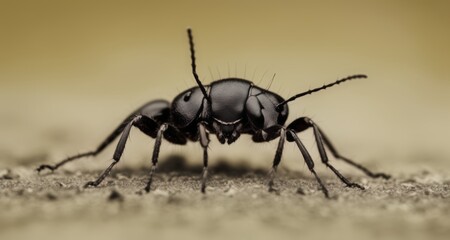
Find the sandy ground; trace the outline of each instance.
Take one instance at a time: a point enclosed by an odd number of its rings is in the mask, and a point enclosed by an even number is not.
[[[266,170],[220,164],[212,168],[206,195],[199,192],[199,178],[200,168],[187,166],[183,158],[174,156],[163,160],[154,184],[155,190],[147,195],[139,191],[144,187],[147,178],[145,169],[129,169],[119,168],[97,188],[83,189],[82,185],[96,177],[100,171],[75,171],[62,169],[52,174],[36,174],[31,166],[3,169],[0,173],[0,239],[212,239],[328,239],[447,239],[450,233],[450,180],[441,174],[426,171],[395,177],[391,180],[373,180],[356,173],[349,177],[365,186],[367,191],[345,188],[338,179],[330,175],[323,176],[333,199],[325,199],[311,175],[283,169],[279,172],[277,182],[278,192],[268,193],[266,183]],[[297,191],[300,186],[303,193]]]
[[[41,239],[54,240],[113,239],[347,239],[448,239],[450,235],[450,150],[449,146],[450,60],[449,1],[269,1],[164,1],[95,1],[1,1],[0,14],[0,209],[0,240]],[[277,181],[278,192],[267,192],[266,177],[278,142],[253,144],[248,136],[242,136],[235,144],[223,146],[212,136],[210,157],[211,175],[206,195],[201,194],[199,180],[202,151],[198,143],[176,146],[162,142],[160,168],[154,186],[156,190],[148,194],[137,194],[145,185],[154,140],[133,129],[122,160],[102,185],[94,189],[80,189],[86,182],[95,179],[111,158],[115,143],[99,156],[65,166],[55,173],[38,175],[34,170],[40,164],[53,163],[69,155],[93,149],[131,112],[146,102],[162,98],[170,101],[182,91],[197,85],[192,76],[186,31],[187,26],[193,27],[199,76],[205,84],[224,77],[245,78],[286,98],[352,74],[368,74],[368,79],[355,81],[291,102],[288,124],[298,117],[307,116],[314,120],[331,139],[341,153],[374,171],[385,171],[394,177],[389,181],[367,178],[361,172],[331,158],[333,163],[345,176],[365,186],[368,190],[348,189],[320,162],[312,131],[300,135],[315,161],[318,173],[326,183],[333,198],[325,199],[294,144],[286,144]],[[305,194],[296,192],[300,186]]]

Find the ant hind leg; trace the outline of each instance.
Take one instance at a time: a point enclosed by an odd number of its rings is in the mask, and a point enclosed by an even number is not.
[[[109,174],[114,166],[118,163],[123,153],[132,126],[142,118],[142,117],[143,116],[139,115],[133,118],[125,127],[122,134],[114,153],[113,157],[113,161],[110,165],[95,181],[91,181],[85,184],[84,187],[91,187],[91,186],[95,187],[99,185]]]
[[[353,161],[341,155],[340,154],[335,148],[332,144],[328,137],[325,135],[321,129],[317,127],[318,132],[321,136],[323,140],[323,142],[328,148],[331,152],[335,158],[339,159],[357,168],[362,171],[368,176],[374,178],[382,178],[387,180],[391,178],[391,176],[385,173],[380,172],[376,173],[373,172],[368,169],[360,164]]]
[[[101,152],[119,136],[124,130],[129,123],[129,122],[133,120],[134,116],[130,116],[123,121],[94,151],[91,151],[71,156],[53,165],[43,164],[39,166],[36,170],[39,173],[44,170],[47,169],[53,172],[54,171],[60,167],[70,162],[80,159],[84,157],[95,156]]]

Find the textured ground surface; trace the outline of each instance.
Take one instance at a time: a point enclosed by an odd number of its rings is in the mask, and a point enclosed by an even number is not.
[[[266,186],[266,171],[223,165],[213,168],[206,196],[199,193],[198,168],[185,167],[179,157],[165,161],[172,162],[170,166],[163,166],[156,178],[154,192],[144,195],[139,191],[145,186],[146,170],[118,168],[98,189],[84,189],[80,187],[86,182],[95,178],[99,173],[63,170],[52,174],[37,175],[31,168],[18,167],[0,171],[0,239],[192,239],[201,237],[219,239],[290,239],[446,239],[450,233],[450,180],[439,174],[425,171],[387,181],[369,179],[356,173],[352,179],[367,187],[366,191],[345,188],[335,177],[328,175],[323,177],[334,199],[326,200],[318,189],[315,180],[308,174],[282,170],[277,181],[279,192],[269,193]],[[300,185],[304,194],[297,191]]]
[[[168,239],[268,239],[325,239],[329,240],[402,239],[450,239],[450,203],[449,199],[450,159],[449,137],[450,133],[450,43],[450,1],[366,1],[352,0],[330,1],[266,1],[246,0],[213,1],[199,0],[181,1],[103,0],[89,1],[33,0],[2,1],[0,7],[0,240]],[[334,200],[325,200],[294,144],[287,142],[280,167],[290,170],[280,171],[277,183],[279,193],[267,193],[265,177],[274,155],[277,142],[255,144],[246,135],[230,146],[219,144],[216,137],[211,136],[210,161],[212,167],[222,160],[234,166],[222,166],[212,170],[207,195],[199,194],[199,168],[185,167],[174,155],[182,156],[190,164],[201,164],[202,151],[197,142],[181,147],[163,142],[161,148],[160,171],[157,175],[154,192],[142,195],[136,193],[144,187],[154,141],[133,130],[120,164],[98,189],[83,189],[79,187],[95,178],[111,159],[116,142],[97,157],[67,165],[53,174],[38,175],[32,170],[41,163],[53,163],[69,155],[94,149],[122,120],[143,103],[156,99],[171,100],[185,89],[196,86],[191,70],[188,41],[185,30],[187,26],[193,27],[199,76],[205,85],[225,77],[245,78],[286,98],[352,74],[367,74],[370,78],[350,82],[292,102],[287,124],[299,117],[308,116],[322,128],[342,154],[374,170],[385,171],[394,176],[390,181],[368,179],[361,173],[330,157],[331,161],[346,176],[366,187],[366,191],[345,188],[320,162],[312,131],[299,134],[315,161],[318,173],[326,183]],[[305,195],[296,193],[300,185]]]

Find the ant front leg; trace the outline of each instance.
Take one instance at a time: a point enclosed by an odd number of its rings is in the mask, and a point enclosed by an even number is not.
[[[137,122],[141,120],[142,116],[138,115],[133,118],[125,127],[122,134],[115,151],[113,157],[113,161],[109,167],[94,181],[91,181],[85,184],[84,187],[91,187],[91,186],[95,187],[99,185],[109,174],[114,166],[118,163],[123,153],[129,134],[132,126]]]
[[[288,128],[288,141],[295,141],[310,171],[312,172],[320,186],[322,191],[324,194],[326,198],[330,198],[329,195],[327,188],[325,186],[322,181],[318,176],[314,169],[314,163],[311,157],[306,148],[299,138],[294,130]]]
[[[277,168],[281,160],[283,150],[286,137],[286,130],[283,128],[281,128],[280,131],[280,137],[275,155],[272,168],[270,172],[269,173],[269,182],[268,184],[269,188],[269,192],[272,192],[277,190],[274,187],[274,179],[276,174]]]
[[[203,167],[201,185],[201,191],[202,193],[206,193],[206,183],[208,175],[208,153],[207,151],[210,140],[209,141],[209,136],[203,124],[199,124],[199,133],[200,143],[203,149]]]

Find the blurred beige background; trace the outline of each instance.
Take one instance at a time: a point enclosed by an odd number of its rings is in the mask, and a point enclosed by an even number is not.
[[[276,77],[270,89],[286,97],[352,74],[365,73],[369,79],[350,82],[292,103],[289,121],[301,116],[310,116],[327,132],[342,153],[373,168],[398,174],[428,170],[448,172],[450,153],[448,145],[450,114],[449,108],[450,98],[450,43],[450,4],[446,1],[47,1],[0,1],[0,166],[36,165],[39,160],[52,162],[74,153],[92,149],[128,114],[146,101],[159,98],[172,99],[181,91],[195,84],[191,74],[186,27],[191,26],[194,32],[200,74],[205,84],[221,77],[235,76],[249,79],[266,87],[275,72]],[[253,144],[247,136],[231,146],[220,146],[214,137],[211,149],[211,162],[221,158],[244,162],[251,165],[270,166],[277,143]],[[154,141],[134,131],[124,156],[123,165],[148,165]],[[184,147],[163,144],[162,155],[185,154],[191,162],[201,163],[201,148],[195,144]],[[288,144],[282,164],[298,170],[307,171],[295,146]],[[104,167],[112,154],[112,146],[93,165],[99,168]],[[317,159],[317,154],[311,132],[301,135]],[[88,161],[76,166],[93,167]]]

